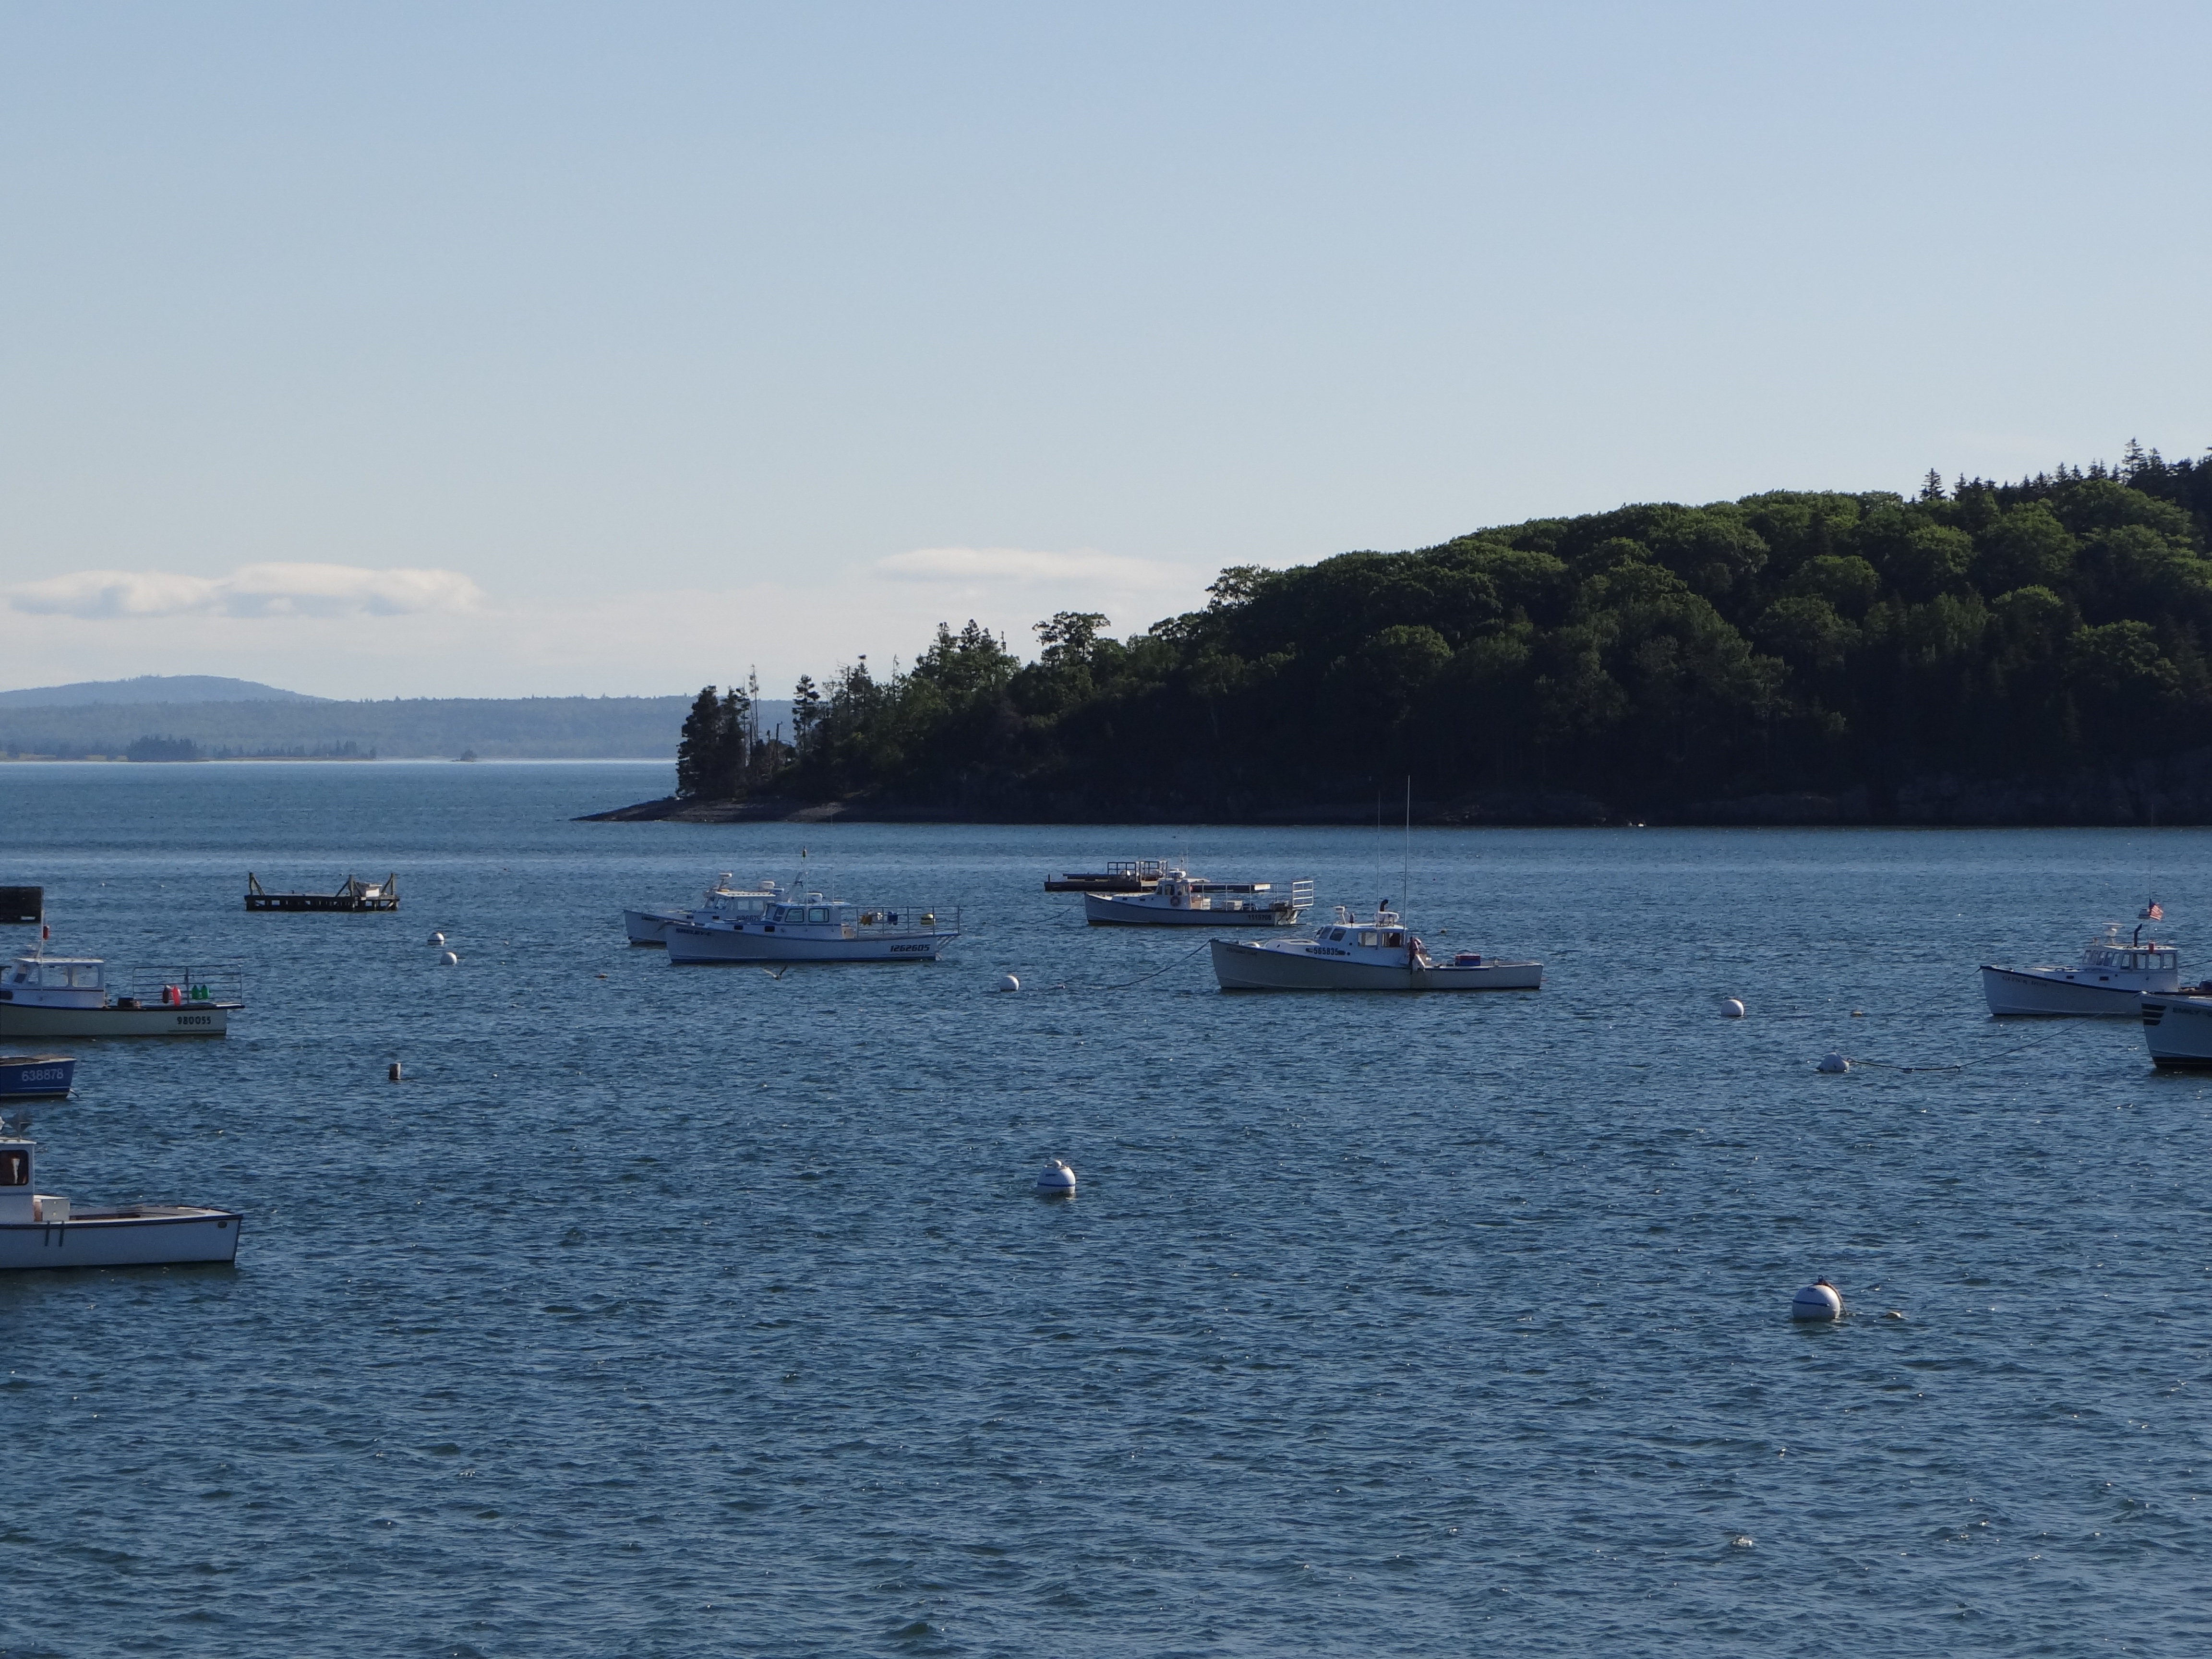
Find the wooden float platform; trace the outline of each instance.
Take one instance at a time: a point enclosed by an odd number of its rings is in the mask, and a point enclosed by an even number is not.
[[[1106,871],[1100,872],[1068,872],[1046,879],[1043,890],[1048,892],[1101,892],[1131,893],[1154,891],[1165,867],[1160,860],[1110,861]]]
[[[367,883],[349,875],[335,893],[273,892],[265,890],[250,871],[244,907],[254,911],[356,913],[396,911],[399,907],[395,875],[388,875],[383,884]]]

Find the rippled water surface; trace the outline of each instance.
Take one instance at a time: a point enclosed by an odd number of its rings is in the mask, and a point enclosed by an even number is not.
[[[1165,852],[1215,875],[1313,876],[1330,903],[1400,894],[1403,837],[1366,831],[574,823],[569,817],[665,788],[650,768],[380,766],[6,767],[2,879],[43,883],[60,945],[131,961],[242,959],[252,1006],[224,1042],[85,1044],[76,1097],[32,1109],[46,1191],[232,1204],[248,1214],[237,1267],[12,1275],[0,1284],[7,1439],[0,1652],[554,1655],[1356,1652],[2186,1653],[2208,1644],[2208,1085],[2153,1073],[2131,1024],[1991,1022],[1974,965],[2069,957],[2155,879],[2187,948],[2212,910],[2212,836],[2195,832],[1416,832],[1409,911],[1432,942],[1542,957],[1544,992],[1470,998],[1223,997],[1187,934],[1087,928],[1047,872]],[[969,934],[939,967],[680,969],[623,941],[621,908],[682,900],[720,869],[789,878],[856,898],[961,907]],[[275,887],[398,873],[398,916],[247,915],[246,870]],[[1792,1327],[1791,1291],[1825,1272],[1854,1310],[1838,1328]],[[1072,1204],[1029,1194],[1052,1156],[1081,1173]],[[1828,1048],[1893,1064],[1816,1076]]]

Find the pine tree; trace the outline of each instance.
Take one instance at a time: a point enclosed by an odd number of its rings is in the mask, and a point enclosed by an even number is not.
[[[744,776],[747,785],[758,781],[766,770],[764,753],[759,727],[759,684],[757,668],[749,667],[746,690],[748,714],[744,739]]]
[[[809,733],[822,715],[823,695],[808,675],[802,674],[797,682],[793,692],[793,722],[794,746],[803,749]]]
[[[711,684],[700,691],[682,728],[678,755],[678,795],[695,799],[710,784],[723,746],[722,706]]]

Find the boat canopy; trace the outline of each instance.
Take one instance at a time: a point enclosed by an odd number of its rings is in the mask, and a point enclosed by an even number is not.
[[[17,957],[6,972],[6,982],[10,985],[44,988],[100,989],[105,986],[105,964],[101,959],[59,957],[35,954]]]

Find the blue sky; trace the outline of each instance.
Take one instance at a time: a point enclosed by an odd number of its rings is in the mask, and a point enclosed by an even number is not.
[[[911,655],[936,622],[975,616],[1014,637],[1056,608],[1100,608],[1125,632],[1198,603],[1218,568],[1426,544],[1481,525],[1651,499],[1707,500],[1775,486],[1912,489],[1928,467],[2002,476],[2116,454],[2130,435],[2178,454],[2210,445],[2206,122],[2197,77],[2212,42],[2204,8],[1997,6],[252,6],[0,4],[0,177],[8,228],[0,373],[0,679],[11,685],[143,672],[238,673],[330,696],[665,692],[758,668],[773,690],[857,656]]]

